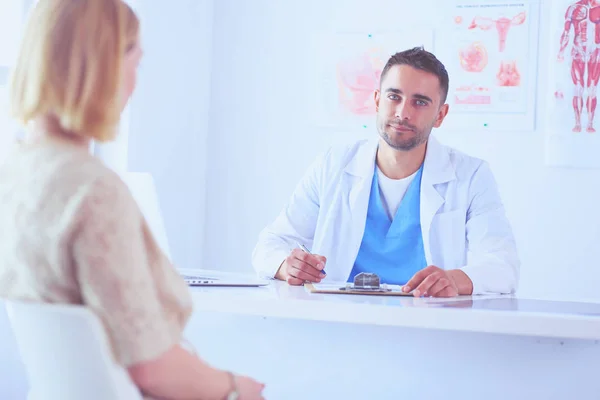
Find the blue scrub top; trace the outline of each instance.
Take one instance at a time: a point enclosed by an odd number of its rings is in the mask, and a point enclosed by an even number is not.
[[[364,234],[355,263],[347,282],[353,282],[355,276],[362,272],[376,273],[380,278],[381,283],[404,285],[410,280],[415,273],[427,266],[424,250],[420,221],[420,193],[421,179],[423,166],[421,166],[407,190],[392,222],[383,206],[376,170],[373,177]]]

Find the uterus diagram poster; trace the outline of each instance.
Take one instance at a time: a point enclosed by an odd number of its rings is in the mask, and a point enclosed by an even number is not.
[[[551,12],[550,45],[547,97],[548,101],[545,132],[546,165],[560,167],[589,168],[600,168],[600,125],[597,110],[598,106],[597,91],[600,78],[600,1],[584,0],[576,1],[554,0]]]
[[[315,62],[311,72],[314,86],[311,90],[313,94],[312,99],[313,121],[317,126],[357,131],[362,130],[372,131],[375,127],[376,115],[374,93],[379,88],[381,72],[389,58],[397,52],[421,45],[427,50],[432,51],[433,45],[433,29],[418,30],[384,32],[362,31],[340,32],[321,32],[313,34],[313,45]]]
[[[451,109],[442,127],[452,130],[532,131],[535,127],[536,89],[539,11],[539,3],[535,1],[480,1],[476,2],[449,2],[443,11],[446,17],[441,27],[435,33],[435,53],[446,66],[450,79],[447,102]]]

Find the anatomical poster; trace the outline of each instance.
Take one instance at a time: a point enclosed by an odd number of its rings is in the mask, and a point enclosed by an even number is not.
[[[600,1],[584,0],[554,0],[551,15],[550,48],[547,93],[548,102],[545,131],[546,147],[546,163],[551,166],[583,168],[600,168],[600,125],[596,114],[597,104],[597,90],[600,79]]]
[[[314,60],[318,61],[313,64],[313,97],[312,106],[315,125],[350,129],[369,129],[374,126],[376,116],[374,100],[374,91],[379,88],[380,77],[382,70],[390,56],[399,51],[420,45],[432,52],[433,42],[433,30],[413,30],[404,32],[383,33],[367,32],[340,32],[314,35]]]
[[[537,46],[539,3],[535,1],[506,1],[500,2],[483,0],[478,2],[453,2],[451,7],[446,8],[446,22],[436,33],[435,53],[447,67],[450,78],[450,86],[447,102],[450,107],[450,112],[444,124],[446,128],[462,130],[485,129],[496,131],[528,131],[534,129],[535,117]]]

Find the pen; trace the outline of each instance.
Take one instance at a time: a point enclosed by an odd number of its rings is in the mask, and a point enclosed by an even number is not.
[[[312,254],[304,245],[298,242],[297,241],[298,246],[305,252],[309,254]],[[326,275],[326,273],[324,269],[321,272]]]

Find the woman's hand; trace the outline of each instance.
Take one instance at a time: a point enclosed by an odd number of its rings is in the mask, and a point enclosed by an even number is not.
[[[264,400],[264,397],[262,396],[262,392],[265,386],[263,383],[260,383],[251,378],[244,376],[236,376],[236,380],[239,396],[239,400]]]

